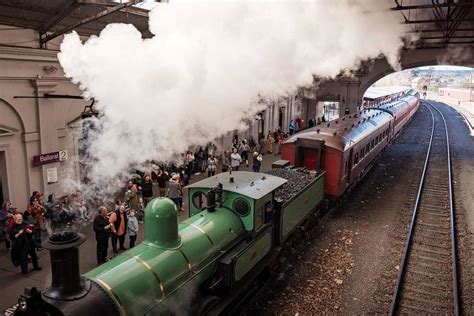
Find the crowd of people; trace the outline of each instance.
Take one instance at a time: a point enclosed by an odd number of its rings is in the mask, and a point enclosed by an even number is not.
[[[189,151],[184,154],[181,163],[165,165],[155,164],[155,168],[146,173],[137,170],[137,177],[129,180],[124,190],[120,192],[113,206],[102,206],[98,209],[98,213],[94,219],[93,228],[96,234],[97,246],[97,263],[101,264],[107,261],[107,252],[110,239],[114,255],[125,249],[125,238],[129,237],[128,247],[134,247],[139,229],[139,223],[144,223],[146,206],[156,196],[167,197],[174,201],[179,211],[184,211],[183,204],[183,188],[188,185],[192,177],[207,172],[207,176],[211,177],[220,172],[238,171],[242,165],[249,167],[255,172],[260,172],[265,154],[279,154],[280,145],[289,135],[278,128],[273,133],[269,131],[266,137],[262,136],[258,142],[239,137],[234,135],[231,148],[218,153],[216,145],[210,143],[205,146],[198,146],[195,151]],[[27,209],[23,211],[17,210],[9,201],[5,202],[0,210],[0,222],[2,234],[6,247],[10,251],[13,265],[21,267],[21,272],[26,275],[28,271],[27,262],[31,261],[35,270],[40,270],[37,257],[36,251],[41,251],[41,241],[48,233],[64,230],[78,222],[86,224],[90,219],[90,212],[80,191],[58,198],[51,193],[45,202],[40,192],[34,191],[29,200]]]
[[[54,194],[50,194],[46,202],[43,200],[43,196],[39,191],[34,191],[29,199],[28,205],[25,211],[21,211],[14,207],[10,201],[5,201],[0,210],[0,226],[7,250],[10,251],[13,265],[21,267],[21,271],[24,275],[28,275],[28,267],[29,257],[35,270],[42,270],[38,263],[36,251],[42,251],[41,245],[42,239],[47,235],[47,231],[55,231],[62,230],[77,221],[81,221],[85,222],[89,220],[88,211],[83,199],[80,190],[69,196],[63,196],[59,200],[55,198]]]

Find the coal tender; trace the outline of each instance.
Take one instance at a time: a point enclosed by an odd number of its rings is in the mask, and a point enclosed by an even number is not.
[[[21,297],[15,315],[187,315],[225,314],[249,293],[249,289],[263,270],[269,269],[285,243],[312,212],[316,210],[323,198],[324,172],[307,172],[303,170],[277,170],[270,174],[247,172],[222,173],[188,186],[189,194],[189,218],[178,224],[178,212],[174,203],[166,198],[157,198],[148,204],[145,214],[145,238],[142,243],[83,275],[79,275],[79,246],[85,239],[83,235],[74,233],[53,236],[43,245],[50,250],[53,275],[50,287],[41,292],[34,288],[27,288]]]

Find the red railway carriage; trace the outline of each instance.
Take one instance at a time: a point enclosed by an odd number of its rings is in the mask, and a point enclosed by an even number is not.
[[[386,111],[374,109],[368,109],[354,115],[346,116],[341,119],[319,125],[292,136],[282,144],[282,159],[289,160],[294,166],[302,166],[312,169],[324,169],[326,173],[325,184],[325,194],[334,197],[339,197],[351,184],[364,175],[378,154],[390,140],[393,132],[393,124],[392,115]]]

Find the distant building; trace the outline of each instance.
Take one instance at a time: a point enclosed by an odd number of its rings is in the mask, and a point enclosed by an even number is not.
[[[474,90],[472,89],[447,88],[440,88],[438,91],[438,96],[452,98],[458,101],[463,101],[465,102],[474,101]]]

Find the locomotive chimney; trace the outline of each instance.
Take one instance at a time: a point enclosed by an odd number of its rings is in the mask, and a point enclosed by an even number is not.
[[[42,294],[47,298],[58,300],[72,300],[77,299],[87,294],[88,290],[86,284],[86,280],[81,277],[79,267],[79,246],[87,239],[83,234],[72,232],[64,232],[60,233],[54,234],[48,239],[41,245],[50,251],[51,267],[52,278],[51,285]]]

